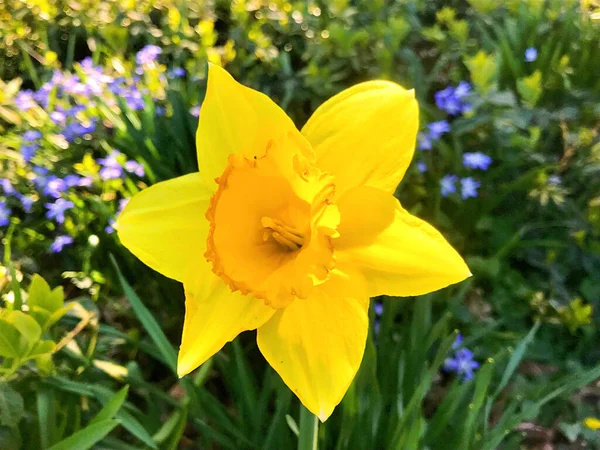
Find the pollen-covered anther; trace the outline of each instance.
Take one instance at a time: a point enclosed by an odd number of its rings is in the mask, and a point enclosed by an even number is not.
[[[304,236],[299,231],[292,227],[286,225],[281,221],[267,217],[263,217],[261,220],[261,224],[264,228],[263,236],[263,240],[266,241],[271,238],[279,244],[284,250],[295,251],[301,249],[304,244]]]

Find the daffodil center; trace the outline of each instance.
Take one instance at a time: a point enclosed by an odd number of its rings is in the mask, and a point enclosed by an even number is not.
[[[310,146],[298,137],[287,135],[278,140],[272,140],[263,152],[231,155],[226,169],[217,181],[219,185],[206,214],[210,224],[206,256],[213,264],[213,271],[233,289],[259,297],[275,308],[284,307],[297,298],[306,298],[314,286],[324,282],[335,265],[333,240],[339,220],[337,208],[332,202],[334,191],[333,177],[316,169]]]
[[[263,217],[261,220],[261,224],[264,229],[263,232],[263,240],[266,241],[272,239],[279,244],[284,251],[296,251],[301,249],[304,244],[304,237],[302,233],[296,229],[283,223],[282,221],[268,217]]]

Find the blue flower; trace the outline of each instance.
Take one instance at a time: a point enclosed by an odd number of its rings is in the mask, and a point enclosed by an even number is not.
[[[23,144],[21,145],[20,150],[22,156],[25,162],[30,162],[36,154],[37,150],[40,146],[37,142],[32,142],[34,143]]]
[[[0,202],[0,226],[5,226],[9,224],[10,222],[10,216],[12,212],[10,208],[8,208],[5,202],[1,201]]]
[[[421,174],[427,171],[427,166],[426,164],[423,160],[419,160],[417,163],[417,168]]]
[[[444,176],[440,181],[441,193],[444,198],[451,194],[456,192],[456,184],[458,177],[455,175],[450,174]]]
[[[136,64],[141,65],[148,64],[154,62],[158,56],[162,53],[162,49],[160,47],[153,45],[147,45],[141,49],[136,55]]]
[[[468,153],[463,153],[463,164],[466,168],[475,169],[487,170],[492,162],[492,158],[485,154],[481,152],[472,152]]]
[[[5,196],[13,195],[16,191],[12,185],[11,181],[9,179],[3,178],[4,179],[0,179],[0,186],[4,192]]]
[[[35,178],[33,180],[34,185],[36,186],[38,190],[42,190],[46,185],[48,179],[46,175],[48,174],[48,169],[38,166],[34,166],[32,171],[35,175]]]
[[[383,314],[384,308],[383,304],[378,302],[377,301],[374,305],[374,312],[376,316],[380,316]]]
[[[462,334],[458,333],[452,346],[452,349],[455,350],[459,349],[462,345],[463,341],[463,337]]]
[[[178,67],[174,68],[172,68],[168,73],[168,75],[172,78],[179,78],[185,76],[186,72],[185,69]]]
[[[45,216],[49,219],[55,219],[57,223],[61,224],[64,223],[65,217],[64,215],[66,211],[74,207],[74,203],[59,197],[54,203],[46,203],[45,206],[48,210]]]
[[[43,193],[48,196],[55,198],[59,198],[63,192],[67,190],[68,186],[64,180],[55,176],[51,176],[44,179],[43,189]]]
[[[163,106],[155,106],[155,110],[156,116],[164,116],[166,112],[166,108]]]
[[[33,91],[29,90],[24,90],[19,92],[15,98],[15,104],[20,111],[26,111],[37,106],[37,104],[33,96]]]
[[[418,136],[418,149],[424,151],[433,149],[432,148],[432,141],[429,135],[427,134],[419,133]]]
[[[450,131],[450,124],[445,120],[441,120],[443,121],[433,122],[428,124],[427,126],[429,130],[429,136],[432,140],[436,140],[440,138],[444,134]]]
[[[460,348],[455,352],[455,356],[452,358],[446,358],[443,368],[448,372],[453,372],[462,378],[463,381],[467,381],[474,377],[474,372],[480,365],[479,363],[473,360],[473,353],[469,350],[465,348]]]
[[[77,138],[94,132],[96,128],[97,119],[93,118],[87,123],[81,123],[77,121],[72,122],[65,127],[61,133],[67,142],[71,143]]]
[[[114,232],[114,225],[116,221],[116,217],[118,217],[122,212],[128,203],[130,199],[128,198],[124,198],[119,201],[119,204],[117,212],[115,216],[115,218],[109,220],[107,225],[109,226],[105,227],[105,232],[109,234]]]
[[[131,160],[132,161],[127,161],[125,164],[125,168],[128,172],[133,173],[139,177],[143,177],[145,174],[144,166],[141,164],[135,161]]]
[[[90,186],[92,182],[93,181],[91,177],[82,177],[78,175],[69,175],[64,178],[65,184],[66,182],[67,187],[75,187]]]
[[[189,111],[191,115],[197,118],[198,118],[200,114],[200,109],[202,108],[198,105],[193,107]]]
[[[560,176],[556,175],[553,175],[548,178],[547,183],[551,185],[560,185],[562,181]]]
[[[470,198],[474,198],[478,195],[477,191],[481,184],[481,183],[475,180],[471,177],[467,177],[460,180],[461,185],[461,195],[463,200]]]
[[[532,62],[536,60],[538,56],[538,52],[536,48],[532,47],[525,49],[525,55],[524,53],[525,61],[528,62]]]
[[[64,246],[71,245],[73,242],[73,238],[69,236],[65,235],[59,235],[61,236],[57,236],[53,242],[50,247],[50,251],[53,253],[58,253],[62,251],[64,247]]]
[[[451,86],[439,91],[434,94],[435,101],[438,108],[452,115],[458,115],[468,111],[472,108],[471,104],[466,101],[465,97],[469,95],[471,88],[470,84],[462,80],[455,88]]]
[[[23,140],[30,142],[34,142],[42,137],[42,135],[39,131],[35,130],[29,130],[25,132],[24,132],[22,136]]]
[[[32,208],[34,202],[36,201],[31,197],[30,197],[23,195],[19,195],[18,197],[20,201],[24,211],[27,213],[30,213]]]
[[[117,158],[121,155],[120,151],[114,150],[105,158],[101,158],[96,161],[103,167],[99,172],[100,178],[104,180],[108,180],[121,178],[123,174],[123,168]]]

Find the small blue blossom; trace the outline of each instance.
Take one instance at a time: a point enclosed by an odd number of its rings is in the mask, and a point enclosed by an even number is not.
[[[31,197],[23,195],[19,195],[18,197],[20,201],[24,211],[27,213],[30,213],[33,205],[34,202],[35,204],[35,200]]]
[[[556,175],[553,175],[548,178],[547,183],[551,185],[560,185],[562,181],[560,176]]]
[[[433,122],[428,124],[427,126],[429,130],[429,136],[432,140],[436,140],[440,138],[444,134],[450,131],[450,124],[445,120],[441,120],[443,121]]]
[[[451,86],[439,91],[434,94],[435,101],[438,108],[452,115],[458,115],[466,112],[472,109],[471,104],[466,101],[465,97],[469,95],[471,90],[471,85],[465,81],[461,81],[455,88]]]
[[[36,186],[38,190],[40,190],[44,189],[48,180],[47,173],[48,175],[48,169],[38,166],[34,166],[32,171],[35,175],[35,178],[33,180],[34,185]]]
[[[419,133],[418,138],[418,149],[421,150],[425,151],[433,149],[432,148],[432,141],[429,135],[427,134]]]
[[[480,365],[478,362],[473,360],[473,353],[469,350],[465,348],[461,348],[456,350],[454,358],[446,358],[443,368],[448,372],[453,372],[462,378],[463,381],[467,381],[474,377],[474,372]]]
[[[141,164],[135,161],[131,160],[132,161],[127,161],[125,164],[125,168],[128,172],[133,173],[139,177],[143,177],[145,174],[144,166]]]
[[[43,194],[54,198],[59,198],[62,193],[66,191],[68,187],[65,181],[59,177],[53,176],[47,177],[44,181],[43,190]]]
[[[141,49],[136,55],[136,64],[141,65],[149,64],[155,61],[160,54],[162,53],[162,49],[160,47],[153,45],[147,45]]]
[[[477,191],[481,184],[481,183],[475,180],[471,177],[467,177],[460,180],[461,185],[461,195],[463,200],[470,198],[474,198],[478,195]]]
[[[168,75],[172,78],[179,78],[184,77],[186,73],[185,69],[178,67],[174,68],[172,68],[168,73]]]
[[[427,167],[426,163],[422,160],[419,160],[417,163],[417,168],[420,173],[423,173],[427,171]]]
[[[532,62],[536,60],[538,56],[538,52],[536,48],[532,47],[525,49],[525,55],[524,53],[525,61],[528,62]]]
[[[104,228],[106,233],[110,234],[114,232],[114,225],[116,221],[116,219],[122,212],[128,203],[130,199],[128,198],[124,198],[119,201],[119,204],[117,212],[115,216],[115,218],[111,219],[108,221],[108,226]]]
[[[4,179],[0,179],[0,189],[1,187],[3,191],[5,195],[5,196],[14,195],[16,191],[11,182],[9,179],[3,178]]]
[[[39,131],[35,130],[29,130],[25,132],[24,132],[22,136],[23,140],[30,142],[34,142],[42,137],[42,135]]]
[[[492,162],[492,158],[485,154],[481,152],[472,152],[468,153],[463,153],[463,164],[466,168],[475,169],[487,170]]]
[[[451,194],[456,192],[456,184],[458,177],[455,175],[450,174],[444,176],[440,181],[441,194],[444,198]]]
[[[201,107],[199,105],[192,107],[189,111],[191,115],[197,118],[200,116],[200,111]]]
[[[452,349],[455,350],[459,349],[462,345],[463,341],[463,337],[461,333],[458,333],[452,346]]]
[[[64,215],[66,211],[74,207],[74,203],[59,197],[54,203],[46,203],[45,206],[48,210],[45,216],[49,219],[53,219],[60,224],[64,223],[65,217]]]
[[[25,162],[29,162],[32,160],[40,146],[37,142],[33,142],[33,143],[22,144],[20,148],[20,151],[23,158]]]
[[[103,167],[99,172],[100,178],[104,180],[108,180],[121,178],[123,174],[123,168],[121,164],[118,160],[118,157],[122,154],[118,151],[114,150],[105,158],[101,158],[96,161]]]
[[[383,314],[384,308],[383,304],[378,302],[377,301],[374,305],[374,312],[376,316],[380,316]]]
[[[86,187],[91,185],[92,183],[92,178],[90,177],[82,177],[78,175],[69,175],[64,178],[65,184],[66,182],[67,187]]]
[[[96,128],[97,119],[95,117],[87,123],[81,123],[76,121],[72,122],[65,127],[61,133],[67,142],[71,143],[77,138],[94,132]]]
[[[20,111],[26,111],[37,106],[37,102],[35,100],[33,96],[34,92],[30,90],[24,90],[19,92],[15,98],[15,104]]]
[[[10,216],[12,212],[11,209],[7,207],[6,203],[2,201],[0,201],[0,226],[5,226],[9,224],[10,222]]]
[[[58,253],[62,251],[65,246],[70,245],[73,243],[73,238],[69,236],[65,235],[59,235],[61,236],[57,236],[53,242],[50,247],[50,251],[53,253]]]

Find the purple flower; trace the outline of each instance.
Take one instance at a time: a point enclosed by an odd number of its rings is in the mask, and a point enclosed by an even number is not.
[[[67,142],[71,143],[77,138],[95,132],[97,119],[95,118],[86,123],[86,124],[75,121],[69,124],[65,127],[61,133]]]
[[[474,198],[478,195],[477,191],[481,184],[481,183],[475,180],[471,177],[467,177],[460,180],[461,185],[461,195],[463,200],[470,198]]]
[[[524,55],[526,63],[527,62],[532,62],[536,60],[538,56],[538,52],[536,48],[532,47],[526,49]]]
[[[444,198],[451,194],[456,192],[456,184],[458,177],[455,175],[450,174],[444,176],[440,181],[441,193]]]
[[[33,91],[29,90],[24,90],[19,92],[15,98],[15,104],[20,111],[26,111],[37,106],[37,104],[33,96]]]
[[[0,179],[0,186],[4,192],[5,196],[13,195],[16,191],[12,185],[11,181],[9,179],[3,178],[4,179]]]
[[[135,161],[131,160],[132,161],[127,161],[125,164],[125,168],[128,172],[133,173],[139,177],[143,177],[145,174],[144,166],[141,164]]]
[[[24,211],[27,213],[30,213],[34,202],[35,202],[33,198],[23,195],[19,195],[18,197],[20,201]]]
[[[198,118],[200,114],[200,109],[202,108],[198,105],[193,107],[189,111],[191,115]]]
[[[62,251],[64,247],[64,246],[71,245],[73,242],[73,238],[69,236],[65,235],[58,235],[53,242],[50,247],[50,251],[53,253],[58,253]]]
[[[136,64],[141,65],[148,64],[155,61],[158,56],[162,53],[162,49],[160,47],[153,45],[147,45],[141,49],[136,55]]]
[[[8,208],[5,202],[1,201],[0,202],[0,226],[5,226],[9,224],[10,222],[10,216],[12,212],[10,208]]]
[[[61,224],[64,223],[65,217],[64,215],[66,211],[74,207],[74,203],[65,199],[59,198],[53,203],[46,203],[45,206],[48,210],[45,216],[49,219],[55,219],[57,223]]]
[[[70,187],[89,186],[88,181],[91,182],[91,178],[87,177],[83,177],[76,175],[69,175],[64,178],[65,184],[66,182],[67,187]]]
[[[473,152],[469,153],[463,153],[463,164],[466,168],[475,169],[487,170],[492,163],[492,159],[487,155],[483,153],[479,152]]]
[[[471,89],[470,84],[464,81],[461,81],[458,86],[454,87],[451,86],[435,93],[434,97],[438,108],[452,115],[458,115],[468,111],[471,109],[471,105],[463,99],[470,93]]]
[[[461,347],[463,342],[463,338],[462,334],[458,333],[456,337],[455,341],[452,346],[452,349],[455,350]]]
[[[109,219],[107,228],[106,226],[105,228],[105,232],[109,234],[113,233],[115,231],[114,229],[114,225],[116,221],[116,217],[118,217],[122,212],[128,203],[130,199],[131,198],[125,198],[120,200],[119,199],[119,204],[118,209],[116,213],[115,218],[111,219]]]
[[[37,142],[32,142],[34,143],[23,144],[21,145],[20,150],[22,156],[25,162],[30,162],[36,154],[37,150],[40,146]]]
[[[432,140],[436,140],[440,138],[444,134],[450,131],[450,124],[445,120],[441,120],[443,121],[433,122],[428,124],[427,126],[429,130],[429,136]]]
[[[454,358],[446,358],[443,368],[448,372],[453,372],[462,378],[463,381],[467,381],[474,377],[474,372],[480,365],[479,363],[473,360],[473,353],[469,350],[465,348],[456,350]]]
[[[33,142],[42,137],[42,135],[39,131],[35,130],[29,130],[25,132],[24,132],[22,136],[23,140],[30,142]]]
[[[50,196],[54,198],[59,198],[63,192],[67,190],[68,186],[64,180],[55,176],[51,176],[46,178],[44,183],[43,192],[46,195]]]
[[[433,149],[432,148],[432,141],[429,135],[429,134],[418,133],[418,149],[424,151]]]
[[[120,151],[114,150],[105,158],[101,158],[96,161],[103,167],[99,172],[100,178],[104,180],[108,180],[121,178],[123,174],[123,168],[117,158],[121,155]]]
[[[380,316],[383,314],[384,308],[383,304],[381,303],[375,303],[374,306],[374,312],[376,316]]]
[[[168,75],[172,78],[179,78],[185,76],[186,72],[185,69],[178,67],[171,69],[168,73]]]
[[[38,103],[44,108],[48,107],[50,95],[55,86],[54,83],[51,81],[43,84],[41,88],[36,91],[33,95],[34,100]]]
[[[36,176],[33,180],[34,185],[36,186],[38,190],[42,190],[46,185],[46,183],[48,179],[46,176],[48,172],[48,169],[38,166],[34,166],[33,168],[33,172]]]
[[[423,160],[419,160],[417,163],[417,168],[421,174],[427,171],[427,166],[426,164]]]

